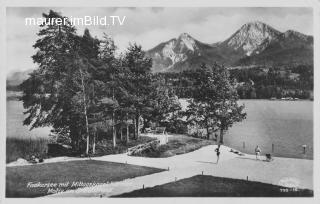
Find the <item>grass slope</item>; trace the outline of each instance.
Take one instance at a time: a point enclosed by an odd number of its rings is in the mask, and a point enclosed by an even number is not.
[[[139,156],[155,158],[163,158],[183,154],[197,150],[204,146],[216,144],[213,140],[209,140],[192,137],[183,135],[172,135],[172,137],[169,137],[168,142],[167,144],[152,148],[141,153],[134,155],[135,156]]]
[[[132,192],[122,194],[114,197],[289,197],[294,196],[309,197],[313,196],[313,191],[309,190],[303,190],[293,191],[287,188],[282,187],[274,185],[257,182],[226,178],[209,176],[198,175],[190,178],[180,180],[176,182],[169,183],[162,185],[144,189],[132,191]]]
[[[58,190],[63,190],[74,189],[78,187],[71,187],[71,182],[95,183],[107,183],[150,174],[161,172],[164,170],[140,166],[117,163],[91,160],[84,160],[80,161],[76,161],[52,163],[27,166],[7,167],[6,170],[6,197],[36,197],[48,195],[48,188],[27,188],[28,182],[38,183],[36,182],[47,183],[61,183],[70,182],[68,186],[60,188]]]

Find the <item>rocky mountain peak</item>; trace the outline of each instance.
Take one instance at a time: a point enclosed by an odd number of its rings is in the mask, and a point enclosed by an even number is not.
[[[180,49],[180,51],[181,51],[186,48],[189,50],[194,51],[199,48],[196,46],[195,39],[188,34],[187,33],[183,33],[181,34],[180,34],[178,38],[177,45]]]
[[[277,39],[278,37],[281,33],[270,26],[266,24],[259,21],[253,21],[255,22],[250,22],[245,24],[228,39],[227,38],[226,44],[230,47],[236,50],[241,49],[245,52],[247,56],[249,56],[253,54],[257,54],[263,50],[271,41]]]
[[[294,59],[296,63],[308,63],[312,62],[313,53],[313,37],[291,30],[289,30],[283,33],[264,23],[259,21],[254,21],[242,25],[235,33],[225,40],[217,43],[209,44],[203,43],[194,38],[187,33],[182,33],[177,37],[165,42],[161,43],[147,52],[147,55],[153,59],[153,71],[158,72],[183,71],[181,70],[196,69],[202,63],[210,64],[216,62],[230,66],[246,65],[263,63],[264,64],[282,64],[291,63],[293,58],[291,53],[294,53]]]

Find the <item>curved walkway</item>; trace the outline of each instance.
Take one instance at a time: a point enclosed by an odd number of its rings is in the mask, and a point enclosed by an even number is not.
[[[72,190],[47,196],[54,197],[107,197],[117,195],[146,187],[151,187],[186,178],[201,174],[208,175],[240,179],[245,179],[278,185],[288,185],[293,184],[300,188],[304,188],[313,189],[313,160],[309,160],[285,158],[276,157],[272,162],[268,162],[260,160],[256,160],[254,155],[249,155],[239,156],[230,152],[230,148],[221,145],[220,163],[216,164],[216,156],[215,151],[216,145],[211,145],[192,152],[167,158],[155,158],[135,157],[124,154],[111,155],[93,158],[91,159],[106,161],[124,163],[159,168],[166,169],[167,171],[149,175],[143,176],[103,185]]]

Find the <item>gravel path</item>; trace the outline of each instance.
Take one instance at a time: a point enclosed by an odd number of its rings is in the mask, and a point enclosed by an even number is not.
[[[230,148],[221,145],[221,153],[219,163],[216,163],[215,145],[210,145],[189,153],[166,158],[149,158],[128,156],[125,154],[111,155],[93,158],[93,159],[98,160],[124,163],[166,169],[170,170],[154,174],[143,176],[103,185],[72,190],[56,194],[48,195],[51,197],[108,197],[113,195],[117,195],[146,187],[150,187],[201,174],[208,175],[241,179],[247,179],[253,181],[258,181],[277,185],[290,186],[301,188],[313,189],[313,160],[309,160],[285,158],[276,158],[271,162],[263,161],[263,156],[260,160],[256,160],[254,155],[248,155],[240,156],[230,152]]]

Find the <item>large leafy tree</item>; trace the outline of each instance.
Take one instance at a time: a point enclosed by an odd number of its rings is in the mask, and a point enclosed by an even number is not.
[[[148,97],[149,111],[144,114],[144,127],[151,121],[156,123],[159,125],[163,125],[169,123],[174,123],[178,117],[178,113],[181,109],[181,105],[177,97],[172,89],[166,86],[164,77],[160,75],[154,75],[151,83],[152,91],[150,92]]]
[[[244,108],[244,105],[239,105],[238,99],[239,99],[235,86],[230,80],[229,73],[225,67],[217,64],[210,66],[202,65],[202,67],[196,71],[193,76],[195,78],[194,97],[188,107],[187,114],[189,121],[207,129],[207,136],[209,139],[209,130],[213,131],[220,130],[220,143],[223,143],[224,132],[236,122],[240,122],[246,117],[246,113],[243,112]]]

